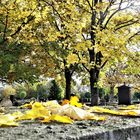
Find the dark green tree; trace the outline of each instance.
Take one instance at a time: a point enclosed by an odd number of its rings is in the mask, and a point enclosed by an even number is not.
[[[50,93],[48,99],[51,100],[60,100],[61,98],[61,90],[59,86],[54,79],[53,81],[52,79],[51,83],[52,85],[50,89]]]

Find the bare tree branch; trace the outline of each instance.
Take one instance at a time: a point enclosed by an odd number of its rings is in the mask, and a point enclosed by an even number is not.
[[[82,65],[86,70],[87,72],[91,72],[90,71],[84,64],[83,62]]]
[[[115,1],[114,0],[110,0],[109,3],[109,4],[103,14],[103,19],[102,20],[104,21],[109,11],[109,10]]]
[[[106,64],[108,61],[107,59],[102,65],[100,68],[103,68]]]
[[[89,0],[86,0],[91,10],[92,11],[93,11],[93,7],[90,3]]]
[[[140,20],[136,20],[129,23],[129,21],[127,24],[123,24],[116,28],[115,31],[119,30],[120,29],[134,24],[138,22]]]
[[[9,35],[12,37],[20,32],[23,27],[31,21],[35,19],[35,17],[30,15],[27,17],[29,19],[25,22],[24,20],[22,23],[13,34]]]
[[[123,0],[120,0],[120,2],[118,6],[118,9],[116,10],[110,15],[103,28],[105,29],[107,26],[109,22],[114,16],[116,14],[119,12],[124,10],[130,7],[132,5],[130,4],[129,6],[129,2],[126,7],[122,8],[121,7],[121,6],[123,2]]]
[[[5,21],[5,25],[3,37],[3,41],[4,39],[5,41],[7,29],[8,23],[8,16],[9,12],[7,10],[7,13]]]
[[[67,22],[69,22],[65,20],[55,8],[53,3],[49,3],[48,1],[43,0],[47,5],[51,6],[53,10],[54,10],[62,22],[63,21]]]
[[[137,32],[131,36],[128,40],[133,40],[131,39],[138,35],[140,35],[140,31]]]

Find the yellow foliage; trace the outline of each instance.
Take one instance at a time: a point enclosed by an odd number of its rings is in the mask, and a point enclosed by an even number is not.
[[[52,100],[54,101],[49,101],[42,104],[46,107],[44,108],[48,109],[51,113],[52,114],[58,114],[58,113],[61,109],[61,104],[60,106],[56,100]]]
[[[69,54],[67,57],[67,61],[69,64],[73,64],[78,62],[78,60],[79,60],[77,55],[75,54]]]
[[[137,105],[131,105],[120,107],[117,109],[124,110],[133,110],[131,109],[136,110],[140,109],[140,104],[135,104]]]
[[[138,110],[126,110],[118,112],[121,113],[118,115],[127,116],[140,116],[140,111]]]
[[[82,105],[83,104],[79,103],[79,98],[76,96],[71,96],[70,100],[70,104],[77,107],[82,107]]]
[[[15,120],[21,119],[19,118],[22,117],[24,114],[22,112],[18,111],[11,114],[11,116],[13,116]]]
[[[104,117],[100,117],[96,116],[92,113],[87,112],[87,111],[77,107],[67,104],[63,106],[62,107],[62,108],[59,114],[59,115],[63,115],[61,116],[65,115],[75,120],[95,120],[93,119],[98,120],[103,120],[107,119]]]
[[[6,86],[3,91],[3,95],[6,97],[10,96],[11,95],[15,95],[16,94],[16,90],[11,86]]]
[[[0,126],[4,127],[7,126],[5,127],[10,126],[18,126],[18,124],[19,123],[15,122],[15,117],[10,114],[5,114],[7,115],[0,115]]]
[[[75,46],[76,50],[81,51],[87,51],[87,47],[84,45],[87,45],[83,42],[79,42],[78,44],[77,42],[76,48]]]
[[[31,101],[30,103],[25,104],[19,107],[22,108],[26,108],[31,109],[34,102],[35,101]]]
[[[73,123],[73,120],[71,119],[67,116],[61,116],[57,114],[55,114],[50,117],[52,121],[58,121],[56,122],[66,123],[70,124]]]
[[[22,120],[37,119],[44,119],[46,117],[50,116],[50,111],[47,110],[41,103],[37,102],[36,101],[33,105],[31,110],[27,110],[24,115],[19,118],[18,120]]]
[[[64,99],[61,104],[62,106],[66,104],[69,104],[71,102],[69,100],[65,99]]]
[[[101,113],[105,113],[114,115],[125,116],[140,116],[140,110],[124,110],[122,111],[118,110],[114,110],[106,109],[102,107],[92,107],[87,111],[90,112]]]
[[[89,112],[102,113],[107,113],[112,114],[119,115],[118,112],[119,111],[107,109],[102,107],[94,106],[95,107],[91,107],[88,111]]]

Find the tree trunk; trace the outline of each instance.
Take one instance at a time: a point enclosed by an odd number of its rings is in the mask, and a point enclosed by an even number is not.
[[[113,103],[114,97],[114,87],[116,86],[112,85],[110,87],[110,92],[109,103]]]
[[[99,97],[98,93],[97,82],[98,82],[100,69],[99,68],[98,69],[96,65],[101,66],[101,59],[103,56],[102,57],[101,52],[98,52],[96,53],[94,49],[94,47],[93,48],[88,50],[89,51],[90,63],[93,64],[94,64],[94,66],[89,70],[90,78],[90,82],[91,98],[91,105],[98,105],[98,97]],[[96,34],[96,28],[95,28],[97,25],[96,21],[97,15],[97,14],[96,10],[92,10],[91,23],[91,31],[90,33],[92,45],[93,46],[95,46]],[[101,0],[95,0],[93,1],[94,5],[92,6],[96,6],[99,3],[103,1]],[[97,58],[97,53],[98,53],[98,57]],[[102,22],[99,23],[102,24]]]
[[[71,91],[71,80],[72,76],[70,71],[69,68],[65,68],[65,81],[66,85],[65,92],[65,98],[69,100],[70,99]]]
[[[99,74],[95,68],[93,70],[93,67],[90,71],[90,84],[91,98],[91,105],[93,106],[94,105],[98,105],[98,100],[99,94],[98,93],[97,82],[98,78],[96,74],[98,73]]]

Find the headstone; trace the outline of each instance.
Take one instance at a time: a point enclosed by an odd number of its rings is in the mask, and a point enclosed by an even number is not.
[[[131,103],[131,95],[130,91],[131,87],[127,86],[125,84],[122,86],[118,87],[118,104],[120,105],[121,104],[126,105],[130,105]]]

